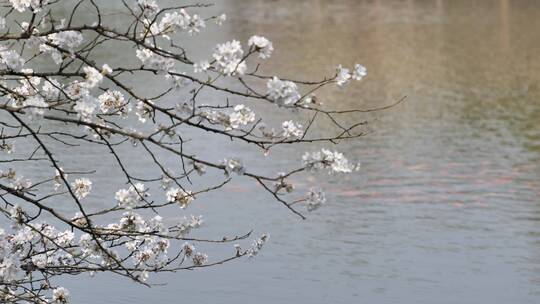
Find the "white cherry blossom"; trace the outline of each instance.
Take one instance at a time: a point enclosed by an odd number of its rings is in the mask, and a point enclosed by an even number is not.
[[[337,85],[341,87],[347,85],[350,79],[351,79],[351,75],[349,69],[343,68],[340,64],[337,69],[337,73],[336,80]]]
[[[282,123],[282,130],[283,128],[282,136],[286,138],[300,138],[302,137],[304,133],[302,129],[302,125],[299,124],[294,122],[295,121],[289,120],[291,121],[286,121]]]
[[[169,202],[173,202],[179,204],[180,208],[185,209],[194,199],[192,192],[183,190],[179,188],[173,188],[169,190],[168,190],[166,194],[167,200]]]
[[[63,287],[58,287],[53,290],[52,300],[54,304],[64,304],[69,302],[69,293],[67,289]]]
[[[269,98],[274,101],[277,105],[281,106],[285,106],[293,104],[298,101],[301,97],[298,91],[297,85],[291,81],[284,81],[280,80],[277,76],[275,76],[267,82],[267,93]]]
[[[22,70],[25,63],[25,60],[14,50],[3,50],[5,51],[0,51],[0,67],[3,65],[8,68],[15,71],[19,71]]]
[[[206,71],[210,66],[209,62],[205,60],[199,62],[194,64],[194,72],[196,73],[200,73]]]
[[[216,61],[217,69],[222,73],[229,76],[239,74],[241,75],[245,73],[247,67],[245,62],[243,60],[243,51],[240,42],[236,40],[233,40],[216,46],[213,57]]]
[[[226,14],[222,14],[216,18],[216,24],[219,26],[224,25],[222,24],[226,21],[227,17]]]
[[[78,199],[82,199],[86,197],[90,192],[92,187],[92,183],[89,179],[85,178],[77,178],[71,185],[72,188],[75,194]]]
[[[352,80],[353,79],[358,81],[363,79],[367,74],[367,69],[363,66],[359,64],[355,64],[352,76]]]
[[[141,202],[147,197],[149,196],[144,184],[140,183],[136,183],[134,186],[132,185],[127,189],[121,189],[116,192],[115,198],[118,202],[119,206],[127,209],[131,209]]]
[[[231,128],[236,129],[240,127],[240,126],[244,126],[254,121],[255,121],[255,114],[251,109],[246,106],[241,104],[242,105],[237,105],[234,107],[234,111],[230,114],[229,115],[229,123],[231,127]]]
[[[102,113],[109,113],[118,111],[123,112],[127,112],[126,106],[126,102],[123,94],[119,91],[115,90],[111,91],[112,90],[108,90],[100,95],[98,97],[99,106]]]
[[[260,58],[265,59],[269,58],[274,49],[271,40],[270,42],[267,38],[260,36],[254,35],[249,39],[248,44],[248,45],[254,49],[254,51],[258,52]]]
[[[327,149],[322,149],[321,151],[313,152],[307,152],[303,155],[302,160],[303,163],[308,169],[313,170],[328,169],[328,173],[350,173],[354,171],[359,169],[359,164],[352,164],[346,159],[342,153],[335,151],[331,151]]]
[[[307,207],[308,211],[313,211],[319,208],[324,204],[326,203],[326,197],[324,192],[319,188],[311,188],[309,192],[308,191],[307,202]]]
[[[85,74],[85,82],[88,88],[93,88],[100,84],[103,80],[103,76],[99,71],[92,67],[86,67],[82,68]]]
[[[83,41],[83,37],[81,33],[76,31],[71,31],[63,31],[56,33],[51,34],[47,36],[47,37],[51,43],[61,48],[65,48],[69,51],[74,51],[77,47],[81,45]]]

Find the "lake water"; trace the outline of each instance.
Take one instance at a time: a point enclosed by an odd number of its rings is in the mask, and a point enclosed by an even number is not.
[[[253,34],[264,35],[273,41],[276,51],[265,71],[274,74],[313,79],[330,72],[338,64],[350,65],[358,61],[368,68],[368,78],[346,90],[328,90],[321,96],[326,104],[339,108],[383,106],[407,95],[406,102],[390,110],[359,117],[369,121],[371,134],[347,144],[341,150],[362,162],[362,170],[355,176],[316,178],[328,191],[329,203],[302,222],[250,182],[239,178],[221,194],[208,195],[190,211],[203,214],[208,225],[200,230],[201,235],[239,234],[255,228],[255,235],[268,231],[271,240],[259,256],[210,269],[153,277],[152,283],[168,283],[150,289],[111,276],[75,277],[66,281],[76,303],[323,303],[540,303],[540,297],[540,35],[540,2],[533,0],[512,1],[422,0],[342,0],[336,1],[228,0],[218,2],[212,10],[227,12],[228,20],[221,33],[207,33],[208,40],[191,47],[206,51],[205,47],[234,38],[245,41]],[[283,149],[275,160],[280,165],[297,163],[302,151]],[[230,148],[248,162],[260,158],[256,151]],[[214,155],[218,144],[198,143],[206,155],[222,159],[225,155]],[[107,161],[97,167],[102,180],[95,187],[106,187],[108,179]],[[89,160],[94,157],[90,151],[64,161],[75,163],[82,157]],[[315,177],[297,181],[306,186],[315,182]]]

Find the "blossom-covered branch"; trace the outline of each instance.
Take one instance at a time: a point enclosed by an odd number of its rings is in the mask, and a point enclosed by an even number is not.
[[[193,137],[209,139],[227,138],[237,145],[252,146],[267,154],[279,146],[292,145],[299,147],[312,142],[333,144],[365,135],[365,122],[353,119],[355,114],[379,109],[359,109],[339,110],[325,108],[316,94],[328,86],[343,86],[366,77],[366,69],[357,63],[351,70],[338,65],[335,73],[314,82],[259,74],[259,66],[272,56],[274,45],[265,37],[253,35],[244,46],[239,40],[217,42],[208,59],[189,52],[181,37],[195,36],[209,27],[218,27],[227,21],[225,15],[204,15],[206,3],[161,8],[154,0],[125,0],[119,13],[127,18],[119,26],[112,14],[103,12],[103,4],[96,0],[65,1],[59,0],[0,0],[0,208],[9,225],[0,230],[0,301],[17,303],[68,303],[69,292],[55,282],[55,277],[67,274],[110,272],[147,285],[149,273],[170,272],[217,265],[246,256],[255,256],[269,237],[264,234],[243,248],[237,242],[250,237],[251,232],[235,236],[221,236],[205,239],[190,236],[191,231],[202,225],[202,217],[186,214],[182,221],[170,222],[162,211],[174,206],[183,214],[206,193],[220,190],[237,176],[253,180],[273,199],[301,218],[305,218],[301,205],[308,211],[314,211],[326,201],[326,195],[319,187],[297,195],[291,177],[308,172],[351,173],[359,167],[332,148],[298,154],[298,166],[279,172],[260,172],[255,168],[247,168],[241,159],[233,154],[210,160],[188,148]],[[63,151],[87,145],[102,147],[103,157],[111,157],[121,174],[115,195],[98,206],[92,204],[95,187],[93,163],[80,159],[85,171],[65,167]],[[232,243],[230,256],[211,259],[197,247],[204,243],[217,245]],[[137,174],[137,163],[127,160],[123,150],[137,149],[138,157],[153,165],[148,175]],[[256,109],[262,107],[292,113],[291,117],[305,117],[304,121],[288,118],[277,124]],[[320,135],[313,131],[320,118],[331,122],[333,134]],[[31,165],[46,173],[46,178],[31,180],[23,176],[26,167]],[[123,54],[127,59],[121,63],[96,54],[108,49]],[[220,177],[214,185],[195,183],[195,177],[205,175]],[[139,80],[160,84],[150,89],[137,84]],[[71,208],[58,208],[56,202],[70,202]],[[215,93],[211,101],[202,97],[206,92]],[[18,145],[33,147],[19,151]],[[171,159],[181,166],[170,167]]]

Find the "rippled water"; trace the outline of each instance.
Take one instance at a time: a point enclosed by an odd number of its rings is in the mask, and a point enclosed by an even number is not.
[[[360,62],[369,68],[366,80],[348,90],[331,90],[321,96],[325,103],[339,108],[366,107],[386,105],[406,95],[406,103],[385,112],[358,117],[370,121],[371,134],[344,147],[345,151],[364,163],[361,172],[353,177],[318,179],[329,191],[330,201],[325,208],[300,221],[250,183],[240,179],[220,195],[210,195],[192,211],[204,213],[208,225],[201,234],[221,234],[223,226],[233,233],[241,233],[253,228],[258,232],[270,232],[271,241],[259,257],[211,269],[158,277],[155,282],[169,285],[147,289],[121,279],[101,276],[91,280],[83,278],[67,282],[76,303],[175,303],[187,301],[206,303],[294,303],[538,303],[540,299],[540,97],[539,91],[540,45],[540,2],[534,0],[466,1],[374,0],[307,1],[219,0],[215,10],[227,12],[230,21],[225,27],[225,38],[209,33],[208,45],[235,37],[245,41],[253,33],[265,35],[275,43],[276,51],[266,72],[309,79],[330,72],[335,65]],[[288,157],[275,160],[282,165],[297,162],[300,151],[282,150]],[[240,151],[247,162],[260,156],[249,150]],[[199,144],[210,156],[215,147]],[[299,181],[302,187],[315,182],[315,178]],[[107,169],[104,163],[102,185],[107,183]],[[204,49],[204,43],[193,48]]]

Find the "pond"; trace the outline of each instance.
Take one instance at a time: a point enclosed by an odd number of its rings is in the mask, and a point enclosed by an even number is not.
[[[314,78],[330,73],[337,64],[350,65],[358,61],[368,68],[368,78],[347,89],[326,91],[322,97],[326,105],[341,108],[368,108],[388,105],[405,96],[405,102],[391,109],[359,117],[369,122],[369,134],[342,147],[343,152],[362,163],[362,169],[354,176],[316,178],[327,189],[329,202],[303,221],[277,204],[250,181],[238,179],[222,193],[209,195],[190,212],[205,215],[204,235],[222,235],[223,231],[238,234],[254,229],[256,234],[270,233],[270,241],[258,257],[213,268],[152,277],[152,282],[166,285],[146,288],[117,277],[105,276],[68,278],[65,284],[73,296],[73,303],[247,303],[481,303],[538,303],[540,299],[540,59],[540,2],[535,0],[510,1],[432,0],[338,0],[334,1],[312,0],[227,0],[217,2],[212,11],[225,12],[229,19],[220,32],[207,33],[208,40],[190,47],[206,51],[208,46],[234,38],[246,41],[253,34],[263,35],[273,41],[276,51],[264,71],[289,77]],[[280,165],[297,164],[302,152],[284,149],[277,161]],[[96,186],[107,186],[108,162],[103,162],[96,173],[103,178]],[[261,156],[259,151],[235,150],[247,162]],[[218,143],[200,145],[207,155],[215,153]],[[76,162],[82,157],[93,157],[74,153],[66,162]],[[307,185],[315,182],[315,176],[298,182]]]

